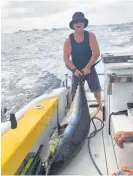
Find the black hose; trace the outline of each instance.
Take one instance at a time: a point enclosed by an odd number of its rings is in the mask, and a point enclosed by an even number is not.
[[[121,114],[128,116],[128,114],[127,110],[122,110],[124,111],[112,112],[109,116],[109,127],[108,132],[110,136],[111,134],[111,119],[112,115],[123,115]]]
[[[95,137],[97,133],[104,128],[104,122],[98,118],[94,117],[91,119],[91,120],[94,126],[94,131],[91,133],[90,134],[88,137],[88,149],[90,157],[96,169],[99,174],[99,175],[103,175],[96,163],[92,155],[90,147],[90,139],[94,137],[94,135]],[[94,124],[94,119],[96,119],[100,121],[102,125],[103,126],[99,129],[97,129],[95,123]]]
[[[90,140],[88,138],[88,149],[90,157],[95,167],[99,174],[99,175],[103,175],[97,165],[92,155],[90,147]]]

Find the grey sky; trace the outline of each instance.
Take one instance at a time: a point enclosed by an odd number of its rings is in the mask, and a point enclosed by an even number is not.
[[[15,31],[20,29],[25,30],[31,29],[34,28],[55,28],[68,27],[73,14],[76,11],[82,11],[89,20],[90,25],[91,24],[97,25],[104,24],[115,24],[122,23],[133,22],[133,0],[90,0],[84,1],[80,0],[76,1],[63,0],[41,1],[23,1],[17,0],[19,1],[9,1],[2,9],[2,31]]]
[[[59,12],[58,13],[68,9],[70,5],[69,4],[68,2],[54,1],[22,1],[13,1],[9,2],[2,10],[2,17],[5,18],[17,18],[32,17],[36,17],[43,16],[55,13]]]

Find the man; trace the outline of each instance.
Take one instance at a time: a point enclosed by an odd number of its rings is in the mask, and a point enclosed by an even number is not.
[[[96,61],[100,55],[99,47],[97,41],[95,34],[91,32],[85,31],[84,29],[88,24],[88,20],[83,16],[85,15],[81,12],[76,12],[73,16],[71,21],[69,25],[70,28],[74,30],[74,33],[70,34],[68,38],[65,40],[64,47],[64,60],[67,67],[73,72],[72,81],[72,94],[74,97],[78,83],[78,78],[79,76],[83,76],[84,81],[86,80],[88,84],[90,89],[94,94],[96,99],[100,109],[101,107],[102,109],[101,94],[101,89],[99,81],[98,76],[94,67],[91,66],[96,62]],[[71,56],[71,61],[70,58],[70,54]]]
[[[123,142],[128,141],[133,141],[133,131],[129,132],[119,131],[121,132],[117,132],[114,137],[114,139],[117,144],[120,148],[123,148]]]

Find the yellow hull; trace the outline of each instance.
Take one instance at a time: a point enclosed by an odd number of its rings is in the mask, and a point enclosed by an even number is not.
[[[2,149],[1,153],[2,153],[1,163],[2,169],[2,175],[13,175],[21,164],[24,159],[35,143],[45,128],[55,112],[56,112],[58,104],[58,97],[56,97],[49,99],[45,100],[39,104],[40,106],[41,104],[42,108],[38,108],[34,107],[30,109],[25,113],[23,118],[19,121],[18,120],[18,125],[17,129],[13,130],[11,129],[6,133],[3,135],[1,140],[2,144]]]

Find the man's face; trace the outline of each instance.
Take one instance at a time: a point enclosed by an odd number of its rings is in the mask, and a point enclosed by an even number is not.
[[[73,23],[73,27],[75,31],[80,32],[84,30],[84,20],[75,20]]]

